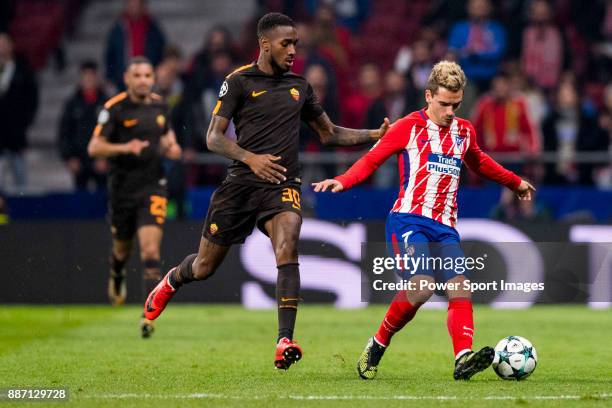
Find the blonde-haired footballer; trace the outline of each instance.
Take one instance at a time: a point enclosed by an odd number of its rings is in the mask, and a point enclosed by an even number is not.
[[[313,184],[317,192],[329,189],[335,193],[347,190],[366,179],[393,154],[397,156],[400,182],[399,194],[386,220],[386,239],[391,256],[419,251],[416,255],[458,258],[464,256],[455,226],[457,218],[457,193],[462,162],[475,172],[516,192],[520,199],[530,200],[533,187],[526,181],[501,166],[482,151],[477,144],[474,128],[469,121],[454,116],[462,101],[466,78],[460,66],[456,62],[442,61],[433,66],[425,92],[427,107],[408,115],[394,123],[386,134],[373,148],[342,175]],[[422,268],[416,271],[397,271],[402,278],[414,283],[416,290],[399,291],[392,302],[376,334],[370,338],[356,368],[363,379],[374,379],[380,361],[394,334],[411,321],[419,309],[434,293],[421,283],[440,282],[451,283],[446,292],[448,299],[447,327],[452,340],[455,358],[454,379],[468,379],[493,363],[494,351],[490,346],[476,352],[472,351],[474,329],[471,293],[462,286],[468,276],[452,269]]]

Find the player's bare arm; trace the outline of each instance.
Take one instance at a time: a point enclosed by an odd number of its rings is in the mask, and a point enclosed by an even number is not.
[[[389,119],[385,118],[379,129],[351,129],[338,126],[332,123],[325,111],[314,120],[308,122],[309,126],[318,134],[321,141],[324,145],[328,145],[347,146],[363,144],[379,140],[386,132],[390,125]]]
[[[165,135],[160,138],[160,146],[161,154],[171,160],[178,160],[181,158],[182,150],[180,146],[176,140],[176,136],[173,130],[169,130]]]
[[[275,163],[282,158],[269,154],[254,154],[242,148],[235,142],[224,135],[229,123],[228,119],[214,114],[208,130],[206,139],[209,150],[216,153],[233,160],[237,160],[247,164],[256,175],[262,179],[275,184],[279,184],[287,179],[284,175],[287,169]]]
[[[149,146],[149,142],[138,139],[133,139],[126,143],[111,143],[103,136],[94,133],[88,145],[88,153],[91,157],[100,158],[107,158],[120,155],[131,154],[138,156],[140,155],[143,149]]]

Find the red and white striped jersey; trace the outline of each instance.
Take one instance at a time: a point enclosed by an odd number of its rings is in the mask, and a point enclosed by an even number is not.
[[[336,179],[341,182],[345,190],[365,180],[393,154],[397,154],[400,185],[398,198],[392,208],[391,212],[409,213],[425,216],[448,226],[455,227],[457,218],[457,196],[462,162],[478,174],[514,190],[520,185],[521,179],[517,175],[501,166],[481,150],[477,144],[475,130],[468,120],[455,118],[450,127],[442,127],[437,125],[427,117],[425,110],[421,110],[412,113],[394,123],[383,137],[374,146],[370,151]]]

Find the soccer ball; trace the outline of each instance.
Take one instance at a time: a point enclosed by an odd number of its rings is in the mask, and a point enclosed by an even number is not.
[[[536,350],[530,341],[520,336],[509,336],[499,341],[495,348],[495,354],[492,366],[499,377],[505,380],[522,380],[526,378],[535,370],[537,363],[537,355]]]

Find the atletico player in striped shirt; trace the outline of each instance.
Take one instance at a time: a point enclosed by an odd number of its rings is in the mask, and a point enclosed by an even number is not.
[[[398,197],[387,218],[386,227],[386,240],[392,254],[414,254],[415,245],[428,256],[457,258],[463,256],[456,227],[457,205],[456,199],[462,161],[475,172],[512,190],[523,200],[530,200],[535,187],[496,162],[481,150],[477,144],[473,125],[467,120],[456,117],[455,113],[461,104],[467,79],[460,66],[454,62],[442,61],[433,66],[425,93],[427,108],[412,113],[394,123],[386,134],[373,148],[342,175],[313,184],[316,192],[331,190],[335,193],[347,190],[366,179],[392,155],[397,155],[400,184]],[[365,379],[374,378],[380,361],[394,334],[410,322],[420,308],[434,293],[420,282],[443,282],[451,284],[446,292],[449,299],[447,325],[453,344],[455,359],[454,379],[468,379],[493,363],[494,351],[490,346],[475,352],[471,350],[474,330],[471,294],[463,285],[467,278],[465,274],[451,269],[433,270],[422,268],[416,271],[398,271],[401,278],[414,282],[415,290],[401,291],[396,294],[377,332],[368,342],[358,362],[358,374]]]

